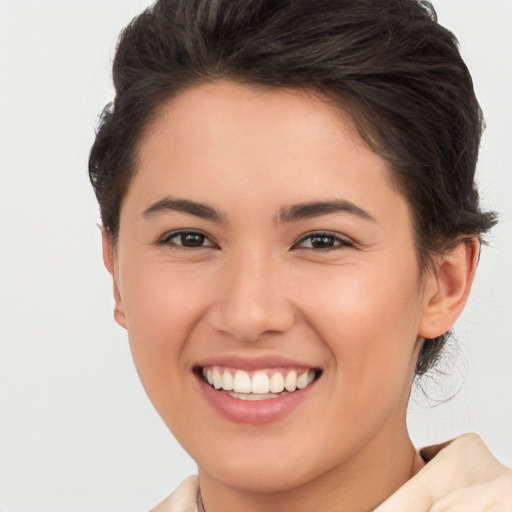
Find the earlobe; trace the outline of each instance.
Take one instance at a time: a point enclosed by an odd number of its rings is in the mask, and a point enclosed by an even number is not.
[[[480,245],[476,237],[462,239],[453,247],[438,257],[435,267],[428,276],[425,286],[424,308],[419,331],[419,335],[424,338],[435,338],[448,332],[462,312],[468,299],[478,262]]]
[[[104,264],[107,270],[111,275],[113,280],[113,295],[115,304],[114,309],[114,317],[117,323],[126,329],[126,320],[125,313],[118,284],[118,278],[116,274],[114,250],[111,237],[104,227],[102,230],[102,242],[103,258]]]

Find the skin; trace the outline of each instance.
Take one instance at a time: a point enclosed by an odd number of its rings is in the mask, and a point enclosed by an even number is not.
[[[477,242],[461,243],[422,272],[419,267],[409,204],[391,183],[388,165],[363,143],[352,124],[321,99],[305,92],[217,82],[184,91],[162,107],[140,144],[138,166],[121,208],[119,237],[115,248],[104,232],[104,262],[114,278],[115,319],[127,329],[134,360],[146,392],[175,437],[197,462],[203,499],[207,512],[253,511],[372,510],[422,467],[406,428],[406,408],[422,338],[440,336],[450,328],[464,307],[474,274],[478,251]],[[239,424],[221,417],[202,396],[193,369],[204,358],[234,354],[244,357],[283,355],[323,370],[304,402],[282,419],[261,425]],[[292,206],[317,201],[347,201],[368,214],[340,211],[286,221],[280,217]],[[171,209],[143,213],[166,197],[206,204],[224,217],[224,223]],[[183,248],[183,238],[168,235],[181,228],[206,234],[202,247]],[[310,234],[327,232],[327,250],[312,248]]]

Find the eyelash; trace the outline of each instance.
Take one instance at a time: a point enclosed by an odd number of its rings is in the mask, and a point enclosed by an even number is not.
[[[305,235],[292,246],[292,249],[301,249],[312,250],[316,252],[325,252],[347,248],[354,247],[354,244],[350,241],[333,232],[313,232]],[[157,241],[156,245],[161,246],[168,245],[186,250],[192,250],[206,248],[218,248],[217,244],[207,235],[201,231],[191,230],[179,230],[167,234]],[[199,237],[199,241],[201,245],[196,245],[188,246],[183,243],[184,236],[192,236]],[[314,239],[320,240],[323,239],[321,243],[328,244],[324,247],[314,247]],[[310,242],[309,247],[301,247],[301,244],[309,240]],[[181,243],[174,242],[171,240],[180,238]],[[209,245],[203,245],[204,241],[209,241]]]
[[[204,233],[200,231],[192,230],[180,230],[165,234],[165,235],[157,241],[156,245],[161,246],[168,245],[186,250],[192,250],[199,249],[207,247],[217,247],[216,243],[211,240],[209,236]],[[174,239],[180,237],[184,237],[187,236],[192,236],[201,237],[203,242],[208,241],[211,243],[208,245],[197,245],[187,246],[183,244],[183,238],[180,239],[182,243],[178,243],[171,241]]]
[[[326,252],[345,248],[349,248],[354,247],[353,243],[345,238],[341,237],[339,234],[331,232],[313,232],[305,235],[296,243],[294,244],[292,248],[304,249],[309,250],[313,250],[317,252]],[[328,240],[334,244],[326,247],[313,247],[312,239],[325,239],[330,239]],[[312,241],[311,242],[309,247],[300,247],[300,244],[308,240]]]

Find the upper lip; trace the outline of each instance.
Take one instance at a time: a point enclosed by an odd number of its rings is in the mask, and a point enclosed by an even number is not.
[[[235,354],[226,354],[207,358],[198,362],[196,366],[202,367],[215,366],[227,367],[250,371],[265,369],[289,367],[309,369],[314,369],[318,367],[305,362],[284,356],[276,355],[261,355],[249,357]]]

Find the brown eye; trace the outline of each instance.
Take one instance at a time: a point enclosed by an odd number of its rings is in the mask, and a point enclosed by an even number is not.
[[[185,233],[178,235],[178,237],[182,245],[186,247],[199,247],[203,245],[206,238],[204,235],[197,233]]]
[[[163,239],[158,243],[161,245],[168,245],[186,248],[190,249],[208,247],[214,247],[215,245],[205,234],[195,231],[180,231],[171,233],[163,237]]]
[[[314,233],[306,236],[301,239],[296,246],[297,248],[301,248],[324,251],[346,247],[353,247],[352,243],[336,234],[330,233]]]
[[[336,241],[334,237],[322,235],[323,236],[319,236],[311,237],[310,240],[311,247],[315,249],[324,249],[332,247],[335,245]]]

